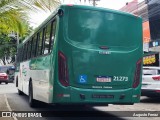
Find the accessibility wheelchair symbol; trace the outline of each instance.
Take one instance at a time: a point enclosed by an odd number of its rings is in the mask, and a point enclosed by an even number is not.
[[[84,83],[88,82],[87,81],[87,75],[80,75],[79,77],[79,81],[78,82],[83,84]]]

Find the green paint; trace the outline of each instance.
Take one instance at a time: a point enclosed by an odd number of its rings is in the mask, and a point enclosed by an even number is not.
[[[49,82],[50,86],[53,86],[53,90],[49,90],[51,94],[49,100],[53,103],[88,103],[114,103],[134,103],[139,102],[140,98],[133,98],[132,95],[140,95],[141,85],[141,76],[140,79],[140,85],[136,88],[132,88],[133,83],[136,69],[136,64],[138,60],[142,59],[142,19],[127,13],[112,10],[93,7],[83,6],[59,6],[63,11],[63,16],[56,16],[56,20],[57,22],[55,40],[52,48],[52,52],[47,55],[38,56],[31,60],[30,67],[33,70],[50,70],[49,78]],[[58,69],[58,52],[61,51],[65,57],[68,70],[69,86],[65,87],[59,82]],[[54,12],[48,19],[41,24],[35,32],[36,33],[44,27],[55,16],[56,12]],[[111,82],[97,82],[98,77],[111,77]],[[110,95],[115,96],[112,98],[93,98],[91,97],[96,94],[97,95]],[[86,82],[84,83],[79,81],[81,77],[79,76],[85,76]],[[80,98],[80,94],[84,94],[87,98],[84,100]],[[126,95],[124,99],[118,99],[122,94]],[[102,50],[101,47],[107,48]],[[65,93],[64,97],[60,96]]]

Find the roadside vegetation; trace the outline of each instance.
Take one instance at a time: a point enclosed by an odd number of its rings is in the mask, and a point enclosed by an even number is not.
[[[28,35],[34,30],[31,26],[30,28],[29,18],[29,14],[31,11],[38,12],[39,10],[48,11],[52,12],[60,3],[60,1],[58,0],[0,0],[0,64],[4,65],[12,63],[16,62],[15,61],[15,57],[17,45],[17,39],[19,39],[19,42],[22,42],[25,38]]]

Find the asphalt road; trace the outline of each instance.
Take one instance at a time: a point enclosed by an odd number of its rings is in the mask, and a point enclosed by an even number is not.
[[[49,111],[49,113],[53,115],[56,114],[61,115],[57,117],[53,117],[33,118],[23,118],[17,117],[18,120],[54,120],[52,119],[61,120],[70,120],[74,119],[79,120],[87,119],[97,120],[102,119],[106,120],[107,119],[111,119],[112,116],[112,120],[116,119],[121,120],[126,120],[131,119],[129,120],[135,119],[139,120],[140,119],[151,120],[149,119],[158,120],[160,119],[160,117],[140,117],[142,118],[136,117],[129,117],[130,115],[128,114],[134,114],[134,112],[141,111],[137,113],[143,113],[148,114],[148,112],[153,111],[160,111],[160,98],[155,98],[141,97],[141,102],[133,105],[116,105],[102,106],[104,107],[98,106],[94,107],[90,106],[58,106],[50,105],[43,103],[39,103],[37,108],[33,108],[29,107],[28,102],[28,96],[25,95],[19,96],[15,87],[12,83],[10,83],[7,85],[4,84],[0,85],[0,94],[5,94],[7,98],[8,103],[12,111],[19,111],[23,112],[28,111],[32,111],[36,112]],[[70,117],[65,117],[65,111],[71,111],[66,114],[68,114],[72,116]],[[135,111],[133,112],[122,112],[124,111]],[[71,112],[73,112],[73,116],[72,114]],[[85,116],[82,115],[84,114]]]

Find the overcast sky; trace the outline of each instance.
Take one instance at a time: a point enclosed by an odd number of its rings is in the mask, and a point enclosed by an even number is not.
[[[100,2],[98,2],[98,6],[107,8],[116,9],[116,10],[122,8],[124,6],[126,6],[124,5],[128,2],[134,1],[132,0],[100,0]],[[141,2],[145,0],[143,0],[138,0],[138,2]]]
[[[129,2],[134,1],[132,0],[101,0],[97,2],[97,6],[100,7],[108,8],[112,9],[116,9],[117,10],[123,7],[123,5],[124,7],[126,3]],[[31,20],[31,26],[36,27],[42,22],[45,21],[43,20],[47,18],[46,17],[50,15],[49,11],[48,13],[41,11],[41,12],[34,14],[36,13],[31,13],[30,18],[31,18],[30,22]],[[79,2],[80,0],[60,0],[65,4],[70,4],[68,3],[73,4],[80,4],[80,2]],[[83,1],[85,0],[82,0],[81,1],[81,4],[84,4],[84,3]],[[141,2],[145,0],[143,0],[138,0],[138,2]],[[85,4],[90,5],[89,4],[89,2],[88,2],[86,3]]]

